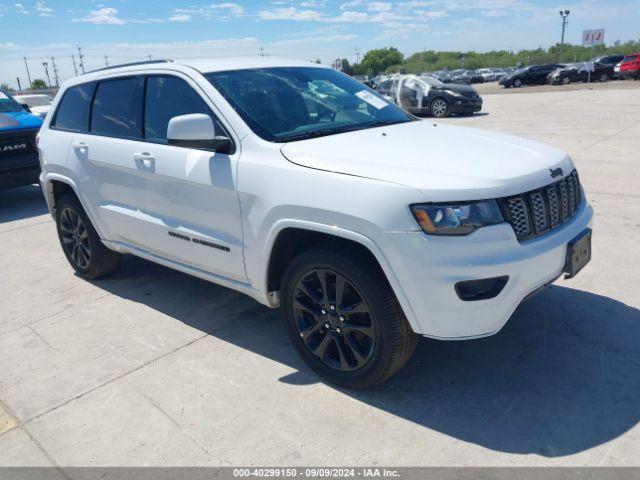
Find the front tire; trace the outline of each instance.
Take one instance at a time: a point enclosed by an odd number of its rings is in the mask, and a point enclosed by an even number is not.
[[[103,244],[80,203],[74,196],[66,195],[56,205],[56,221],[59,240],[68,261],[80,277],[87,279],[94,279],[115,271],[118,267],[121,255],[116,252],[110,250]]]
[[[430,108],[431,113],[433,117],[440,118],[447,117],[450,113],[450,106],[448,101],[445,98],[439,97],[432,101]]]
[[[281,299],[283,316],[292,342],[303,360],[317,373],[329,382],[348,388],[369,388],[384,382],[398,371],[411,356],[416,348],[418,337],[411,329],[386,279],[376,266],[368,259],[358,259],[351,255],[336,252],[323,248],[316,248],[300,254],[289,265],[284,275]]]
[[[522,85],[522,81],[519,79],[515,79],[513,83],[513,86],[516,88],[520,88]]]

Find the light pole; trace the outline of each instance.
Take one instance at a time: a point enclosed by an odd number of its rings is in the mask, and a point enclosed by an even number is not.
[[[559,61],[563,60],[562,59],[564,43],[565,34],[566,26],[568,22],[567,18],[570,14],[570,10],[560,10],[559,13],[562,19],[562,32],[561,37],[560,48]]]
[[[48,82],[49,88],[51,88],[51,83],[49,74],[48,69],[48,63],[46,62],[42,62],[42,64],[45,70],[46,75]]]

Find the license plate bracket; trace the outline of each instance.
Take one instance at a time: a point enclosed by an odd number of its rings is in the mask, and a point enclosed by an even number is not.
[[[566,280],[575,277],[579,271],[587,265],[591,259],[591,244],[592,230],[587,228],[572,240],[568,244],[564,271]]]

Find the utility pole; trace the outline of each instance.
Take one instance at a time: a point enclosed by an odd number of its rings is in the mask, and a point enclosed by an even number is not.
[[[22,93],[22,89],[20,79],[19,77],[16,77],[17,82],[18,86],[18,89],[19,93]]]
[[[108,56],[106,55],[104,55],[105,62],[105,66],[108,67],[109,67],[108,58]]]
[[[562,9],[559,13],[562,19],[562,29],[560,46],[559,61],[563,60],[562,59],[563,52],[566,26],[568,22],[567,18],[570,14],[570,10],[566,10],[562,11]]]
[[[360,52],[358,47],[355,48],[356,56],[356,64],[359,64],[360,62]]]
[[[75,59],[75,55],[73,54],[72,53],[73,69],[74,67],[75,76],[78,76],[78,72]]]
[[[152,57],[150,53],[148,56],[148,60],[151,61],[152,59]]]
[[[83,74],[86,73],[85,70],[85,68],[83,60],[84,56],[83,57],[82,51],[80,46],[77,47],[79,54],[79,67]]]
[[[51,87],[51,83],[48,68],[48,63],[46,62],[42,62],[42,64],[45,70],[46,76],[48,81],[48,85],[50,89]]]
[[[56,87],[59,88],[59,83],[58,70],[55,61],[55,57],[53,56],[52,55],[51,59],[54,77],[56,82]]]
[[[31,88],[32,83],[28,66],[27,62],[27,58],[25,57],[23,57],[25,64],[26,69],[29,83],[29,88]]]
[[[261,44],[260,51],[260,55],[261,57],[265,57],[266,56],[265,53],[264,48]]]

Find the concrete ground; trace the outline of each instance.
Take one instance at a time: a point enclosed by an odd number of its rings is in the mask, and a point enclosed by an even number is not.
[[[423,339],[408,366],[383,387],[367,392],[344,391],[321,383],[295,354],[285,335],[279,315],[234,292],[129,256],[116,274],[92,283],[77,278],[64,258],[38,188],[32,187],[0,192],[0,408],[0,465],[117,466],[176,465],[393,465],[487,466],[640,465],[640,212],[640,89],[603,89],[485,96],[486,115],[445,120],[451,123],[505,131],[545,141],[567,150],[573,157],[596,213],[592,263],[574,280],[560,281],[520,307],[500,334],[482,340],[448,343]]]

